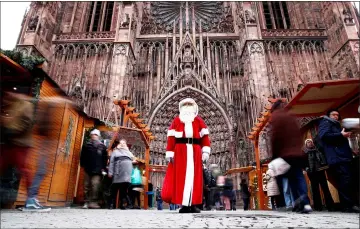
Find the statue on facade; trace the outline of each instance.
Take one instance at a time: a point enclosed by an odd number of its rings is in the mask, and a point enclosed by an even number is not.
[[[37,26],[39,20],[39,16],[36,16],[34,17],[29,20],[28,29],[29,30],[35,30]]]

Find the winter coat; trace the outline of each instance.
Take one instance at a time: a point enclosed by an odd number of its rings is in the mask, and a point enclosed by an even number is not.
[[[95,174],[101,174],[102,170],[106,171],[107,162],[108,158],[106,146],[102,143],[100,141],[94,140],[90,140],[90,142],[86,143],[82,150],[81,154],[80,163],[81,167],[83,167],[86,173],[90,175]]]
[[[272,169],[268,169],[266,173],[267,186],[267,196],[271,197],[274,196],[280,195],[280,191],[278,186],[274,171]]]
[[[132,160],[133,162],[134,157],[132,153],[127,149],[122,149],[124,148],[118,149],[116,148],[112,153],[111,155],[109,167],[109,175],[113,176],[113,183],[122,183],[126,182],[130,183],[131,182],[131,178],[133,167]]]
[[[247,184],[243,184],[239,185],[241,186],[241,195],[242,199],[250,198],[250,194],[251,195],[249,191],[248,186]]]
[[[319,135],[322,142],[322,147],[325,153],[328,164],[332,165],[345,162],[350,162],[352,159],[352,151],[350,147],[348,139],[344,137],[341,133],[342,129],[339,122],[328,117],[324,115],[324,118],[320,121],[319,128]]]
[[[271,122],[271,150],[273,154],[273,160],[279,157],[283,159],[291,165],[294,165],[304,167],[307,160],[306,155],[302,151],[302,138],[299,126],[296,118],[284,110],[282,108],[281,110],[277,110],[272,113]]]
[[[1,143],[4,144],[4,143],[24,147],[32,147],[33,142],[32,141],[32,129],[34,122],[34,104],[27,100],[15,99],[9,105],[2,109],[1,122]],[[8,114],[7,116],[3,115],[4,113]]]
[[[307,172],[312,173],[325,169],[328,167],[325,155],[316,148],[317,147],[311,148],[306,148],[305,146],[304,151],[305,153],[308,157],[308,167]]]

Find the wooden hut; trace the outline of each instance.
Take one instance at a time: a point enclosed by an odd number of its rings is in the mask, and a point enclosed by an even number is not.
[[[33,177],[40,159],[39,152],[46,152],[48,159],[46,162],[47,172],[45,177],[41,184],[38,198],[41,204],[48,206],[69,206],[73,201],[79,172],[79,161],[85,128],[89,127],[94,125],[94,119],[89,118],[80,110],[76,107],[68,103],[64,102],[57,106],[51,111],[52,121],[51,135],[47,139],[43,139],[39,134],[36,122],[33,128],[33,147],[26,162]],[[68,97],[60,88],[41,68],[41,66],[37,66],[30,71],[16,63],[2,53],[0,58],[1,66],[1,80],[3,85],[11,81],[11,85],[17,85],[31,89],[25,93],[34,97],[35,101],[39,101],[36,106],[40,105],[42,100],[57,96]],[[27,196],[27,191],[25,188],[25,182],[22,178],[18,188],[16,200],[12,207],[23,206]]]

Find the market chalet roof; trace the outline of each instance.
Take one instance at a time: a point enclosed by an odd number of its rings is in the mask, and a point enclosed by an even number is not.
[[[334,80],[315,82],[310,83],[306,84],[304,88],[296,94],[296,96],[290,101],[286,107],[293,114],[299,117],[310,116],[320,116],[325,114],[329,109],[334,108],[339,108],[343,105],[352,100],[360,95],[360,79],[348,79],[344,80]]]

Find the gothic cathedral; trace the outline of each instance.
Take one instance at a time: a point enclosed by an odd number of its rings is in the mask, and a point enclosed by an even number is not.
[[[149,125],[156,139],[151,146],[151,164],[165,165],[166,132],[171,121],[178,112],[178,103],[182,98],[191,97],[198,103],[200,116],[205,119],[211,133],[212,151],[209,163],[217,163],[224,172],[231,168],[251,165],[254,160],[252,145],[246,138],[269,97],[290,99],[306,82],[359,77],[359,13],[350,2],[179,2],[132,2],[97,1],[93,2],[33,2],[25,15],[16,48],[27,55],[37,55],[46,58],[45,70],[51,77],[89,116],[97,118],[110,126],[116,123],[114,99],[128,99]],[[268,158],[266,136],[263,136],[261,158]]]

